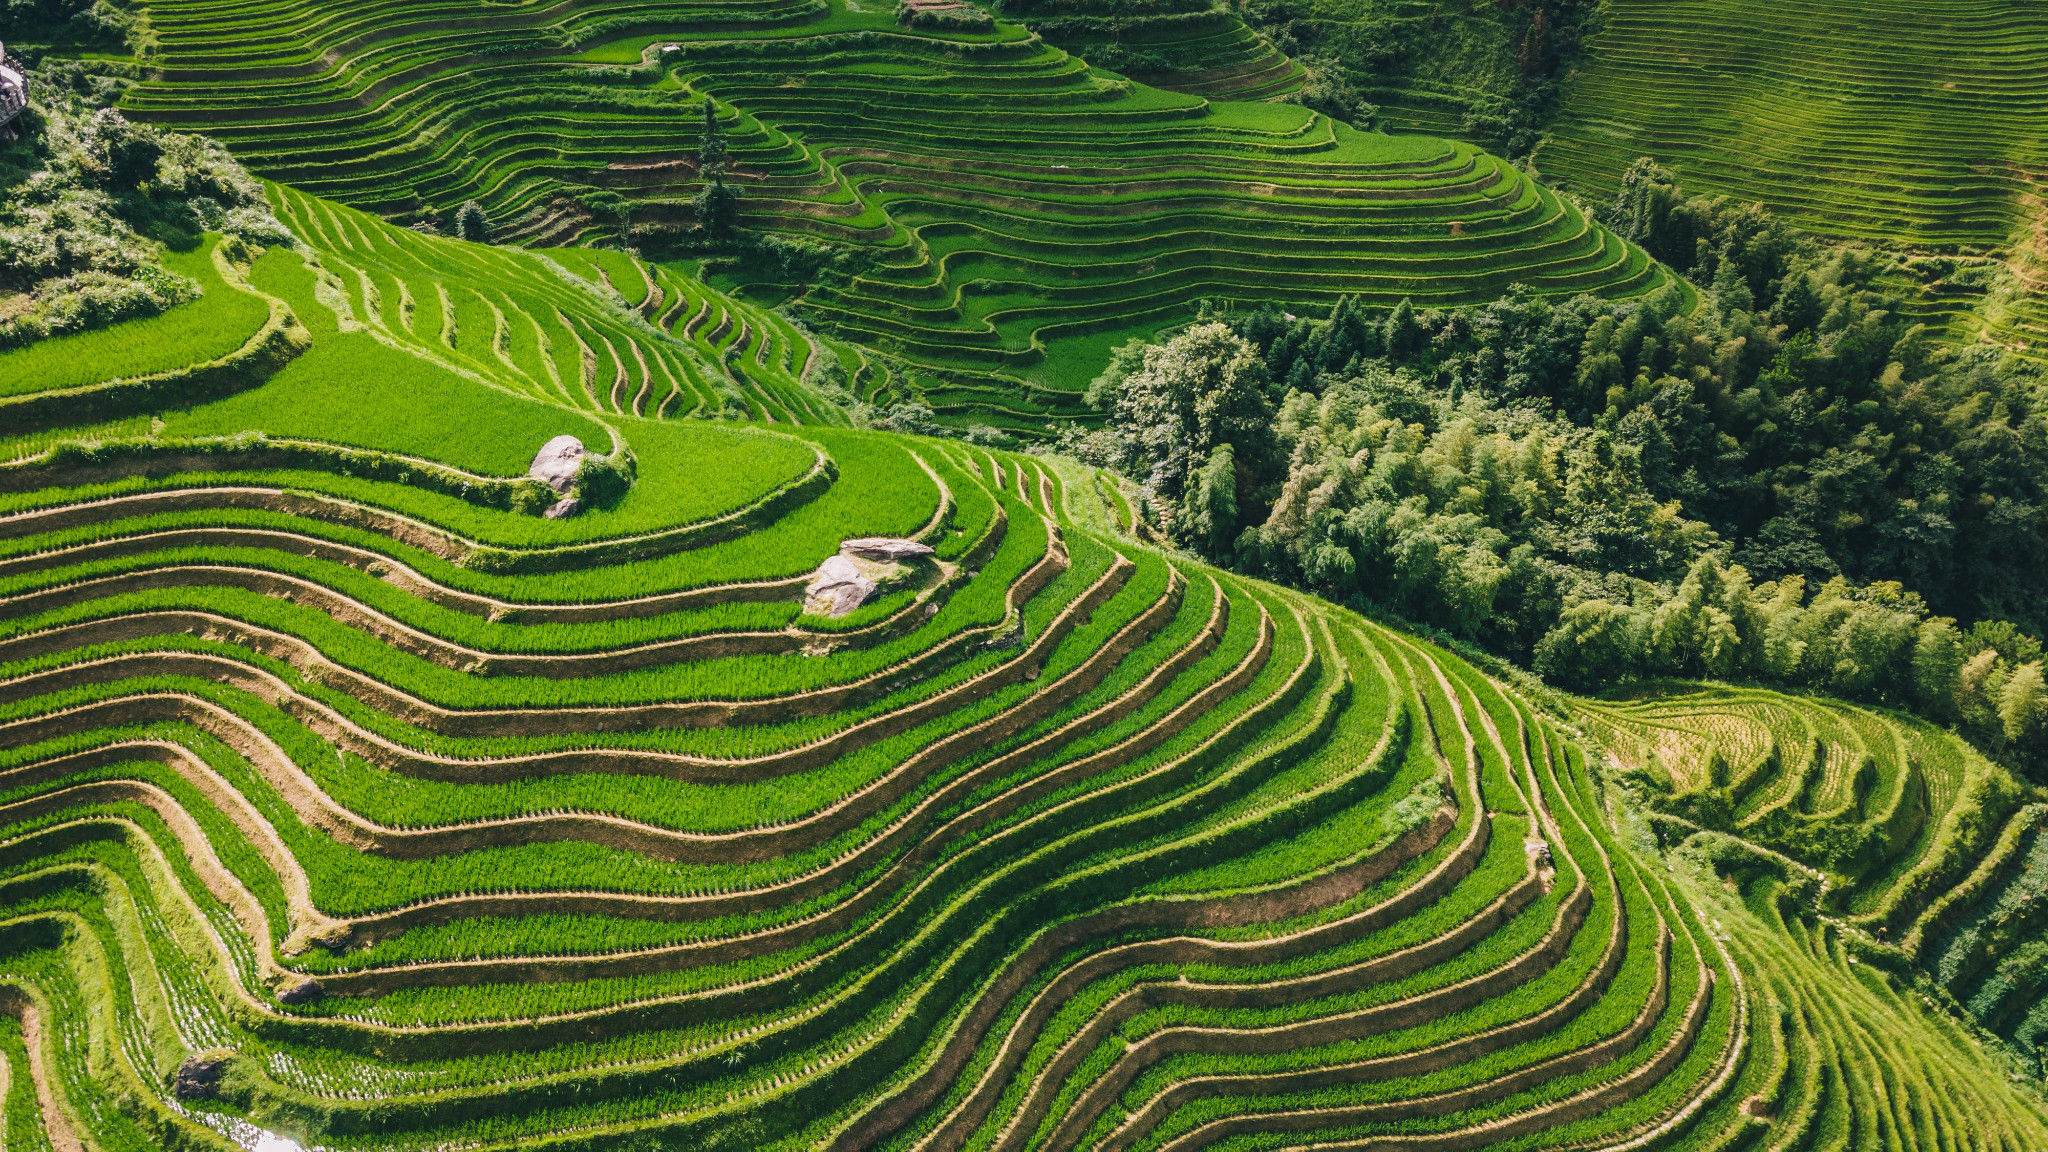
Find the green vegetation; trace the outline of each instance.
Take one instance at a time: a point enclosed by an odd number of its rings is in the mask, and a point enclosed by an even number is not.
[[[1915,251],[1905,282],[1924,289],[1915,302],[1931,319],[1953,319],[1956,337],[2039,354],[2048,341],[2039,187],[2035,177],[2048,153],[2047,83],[2040,67],[2048,26],[2038,6],[2006,0],[1939,0],[1935,3],[1857,5],[1815,0],[1786,4],[1723,0],[1706,8],[1646,0],[1609,0],[1537,157],[1543,171],[1594,199],[1610,197],[1635,159],[1648,155],[1678,173],[1690,190],[1768,205],[1799,227],[1823,236]]]
[[[227,232],[238,243],[274,243],[285,235],[267,210],[256,182],[212,140],[132,123],[105,104],[117,83],[77,63],[56,62],[29,75],[31,102],[17,127],[28,138],[0,152],[0,325],[0,354],[10,361],[0,374],[14,392],[50,367],[13,351],[55,335],[86,332],[121,321],[149,317],[202,297],[205,303],[155,328],[129,330],[125,336],[73,343],[51,357],[90,357],[88,364],[58,375],[50,387],[86,382],[79,373],[148,373],[191,361],[166,362],[182,343],[204,349],[261,324],[207,266],[204,252],[177,259],[201,243],[200,232]],[[113,345],[141,339],[152,347],[130,351],[125,361],[109,357]]]
[[[1801,231],[1857,249],[1874,248],[1899,257],[1888,278],[1901,308],[1957,344],[1985,343],[2038,359],[2048,344],[2048,310],[2038,174],[2047,153],[2039,47],[2047,30],[2037,6],[2013,0],[1941,0],[1936,4],[1860,6],[1825,0],[1659,3],[1654,0],[1237,0],[1232,9],[1276,48],[1348,81],[1390,127],[1464,138],[1530,161],[1542,177],[1591,205],[1610,202],[1644,157],[1675,172],[1695,194],[1767,206]],[[1086,10],[1106,16],[1116,6],[1096,0]]]
[[[2048,382],[2034,364],[1982,350],[1950,354],[1891,306],[1871,262],[1805,245],[1762,210],[1686,198],[1658,168],[1638,166],[1613,213],[1625,232],[1712,288],[1700,306],[1671,291],[1640,304],[1507,298],[1481,310],[1416,312],[1405,304],[1377,323],[1350,300],[1325,319],[1290,319],[1272,308],[1197,327],[1160,345],[1124,347],[1089,393],[1108,411],[1107,427],[1063,440],[1083,458],[1120,469],[1143,487],[1145,516],[1165,535],[1214,559],[1361,607],[1374,604],[1485,645],[1574,690],[1669,675],[1750,678],[1890,703],[1953,724],[2012,764],[2048,769],[2048,698],[2037,688],[2048,591],[2048,441],[2042,437]]]
[[[118,218],[97,275],[174,292],[0,352],[0,1146],[66,1152],[525,1152],[1602,1148],[2023,1152],[2048,1146],[2048,792],[2029,780],[2048,741],[2040,611],[2048,562],[2048,384],[2023,360],[1946,348],[1900,295],[1904,263],[1817,246],[1764,209],[1686,194],[1655,164],[1634,165],[1598,219],[1473,146],[1370,130],[1415,118],[1417,71],[1371,78],[1345,53],[1445,5],[1217,9],[1184,3],[591,0],[549,4],[11,0],[45,87],[17,154],[17,206],[55,188],[57,249]],[[1587,29],[1581,4],[1481,5],[1431,60],[1515,58],[1440,98],[1522,153]],[[233,176],[234,202],[184,194],[181,155]],[[16,318],[58,316],[67,287],[0,300]],[[276,184],[239,176],[216,143],[137,125],[202,126]]]
[[[593,415],[459,375],[441,350],[377,344],[438,374],[360,376],[352,398],[309,372],[340,327],[326,320],[302,359],[258,389],[166,417],[153,439],[67,448],[13,465],[0,561],[0,890],[9,1080],[48,1089],[51,1109],[10,1092],[9,1138],[101,1149],[248,1146],[263,1131],[326,1147],[1169,1147],[1240,1138],[1505,1131],[1519,1143],[1653,1136],[1704,1147],[1752,1133],[1797,1133],[1807,1108],[1903,1134],[1817,1004],[1847,1003],[1927,1057],[1884,1097],[1936,1116],[1961,1107],[1993,1147],[2048,1139],[2048,1114],[1993,1075],[1993,1059],[1906,989],[1968,949],[2011,983],[2030,958],[1936,899],[1973,868],[1992,871],[2032,793],[1946,734],[1845,706],[1791,704],[1816,736],[1775,738],[1781,696],[1681,694],[1551,715],[1453,655],[1326,603],[1164,554],[1103,526],[1129,522],[1084,469],[962,443],[790,425],[775,429],[597,413],[633,453],[637,479],[615,509],[549,523],[491,504],[531,442]],[[919,536],[938,559],[844,623],[796,615],[805,572],[847,536]],[[1586,747],[1636,757],[1635,733],[1679,706],[1706,718],[1717,769],[1665,745],[1644,772],[1592,766]],[[1815,911],[1769,897],[1809,875],[1702,853],[1699,827],[1842,877]],[[247,435],[193,463],[110,480],[108,463],[181,458],[238,423]],[[611,254],[563,254],[563,271],[601,286],[643,266]],[[299,254],[258,259],[252,279],[283,291],[313,275]],[[421,436],[416,404],[459,407],[465,426]],[[1829,828],[1870,826],[1888,848],[1847,854]],[[539,548],[562,556],[548,572],[477,557]],[[739,538],[691,528],[758,506]],[[1775,764],[1812,764],[1751,784],[1750,747]],[[1937,921],[1918,952],[1879,942]],[[791,486],[822,450],[828,483]],[[480,470],[449,488],[431,468]],[[316,395],[359,419],[319,416]]]
[[[447,230],[474,200],[496,241],[535,244],[623,238],[651,257],[695,260],[744,298],[789,305],[811,326],[864,348],[841,362],[843,388],[882,407],[921,401],[948,427],[982,424],[1031,435],[1076,416],[1101,333],[1148,333],[1191,318],[1199,298],[1331,302],[1347,292],[1387,306],[1407,295],[1445,304],[1482,302],[1518,282],[1543,295],[1643,295],[1667,275],[1518,170],[1464,144],[1362,132],[1302,105],[1220,101],[1133,84],[1002,20],[988,30],[905,28],[884,5],[613,3],[558,10],[504,5],[449,23],[439,0],[417,0],[367,21],[338,3],[236,9],[170,0],[148,5],[161,71],[122,98],[129,116],[208,131],[263,175],[315,195]],[[1226,17],[1191,11],[1161,15],[1233,26],[1276,79],[1245,94],[1289,89],[1293,68]],[[1327,82],[1304,100],[1362,121],[1361,110]],[[762,326],[713,318],[691,331],[759,337]],[[1216,60],[1188,58],[1202,76],[1240,50],[1218,46]],[[676,412],[709,400],[680,382]],[[657,385],[635,411],[654,411],[670,391]],[[637,392],[613,401],[598,384],[601,406],[634,408]]]
[[[306,368],[305,376],[345,380],[367,373],[402,372],[446,379],[455,374],[556,404],[613,414],[727,416],[812,423],[847,419],[800,384],[820,345],[787,320],[623,253],[567,249],[534,252],[491,248],[418,234],[284,187],[272,187],[279,213],[318,264],[318,270],[291,269],[285,256],[273,259],[268,282],[326,338],[313,355],[335,365]]]
[[[1707,689],[1646,692],[1634,698],[1584,703],[1580,712],[1587,729],[1628,766],[1625,786],[1648,798],[1653,834],[1712,871],[1737,879],[1766,918],[1782,917],[1786,907],[1817,907],[1828,948],[1944,992],[1971,1020],[2006,1040],[2024,1068],[2040,1071],[2038,948],[2027,939],[2042,911],[2039,837],[2044,795],[1991,764],[1957,738],[1912,718],[1811,697],[1715,686]],[[1770,960],[1759,971],[1775,974],[1780,964]]]
[[[226,281],[213,259],[221,246],[219,236],[210,236],[189,252],[164,254],[161,269],[197,285],[198,298],[157,316],[130,320],[92,331],[52,337],[0,353],[0,394],[11,395],[84,386],[127,377],[150,375],[229,355],[256,335],[269,316],[263,299]]]

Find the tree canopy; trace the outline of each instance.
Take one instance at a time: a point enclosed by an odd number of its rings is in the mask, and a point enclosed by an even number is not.
[[[1139,479],[1161,532],[1211,558],[1349,602],[1372,601],[1490,647],[1576,688],[1664,675],[1751,678],[1894,702],[1967,726],[1989,746],[2019,749],[2043,734],[2038,635],[2048,628],[2048,380],[2037,368],[1987,349],[1945,350],[1902,314],[1874,257],[1811,246],[1757,207],[1689,200],[1661,170],[1638,165],[1612,212],[1615,223],[1707,287],[1697,301],[1677,288],[1643,301],[1542,300],[1518,291],[1477,310],[1368,312],[1347,298],[1323,317],[1293,318],[1274,308],[1210,318],[1157,345],[1124,347],[1088,394],[1108,418],[1100,431],[1067,433],[1066,448]]]

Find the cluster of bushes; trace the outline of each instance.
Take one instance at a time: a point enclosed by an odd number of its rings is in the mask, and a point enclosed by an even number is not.
[[[1276,310],[1212,317],[1159,346],[1126,345],[1088,393],[1106,426],[1065,435],[1065,449],[1141,480],[1160,530],[1212,559],[1343,600],[1373,600],[1583,688],[1646,675],[1748,677],[1910,706],[2016,754],[2048,745],[2038,637],[2048,620],[2048,381],[2036,368],[1980,350],[1948,351],[1904,318],[1876,284],[1885,268],[1862,255],[1813,249],[1757,209],[1688,200],[1647,169],[1624,192],[1615,216],[1712,288],[1696,309],[1675,288],[1647,302],[1543,301],[1518,292],[1479,310],[1419,312],[1404,304],[1382,319],[1345,300],[1327,318],[1293,319]]]
[[[1297,59],[1306,72],[1302,86],[1282,98],[1288,102],[1299,104],[1361,129],[1369,129],[1378,113],[1377,106],[1367,101],[1340,62],[1324,56],[1307,55]]]
[[[0,287],[26,297],[0,323],[0,349],[151,314],[198,296],[198,285],[163,268],[159,245],[190,246],[207,230],[259,244],[285,243],[291,238],[270,212],[260,185],[216,143],[203,137],[165,132],[129,121],[108,105],[119,90],[119,76],[74,61],[41,66],[31,77],[32,104],[21,120],[27,137],[0,153]]]
[[[629,491],[637,476],[637,462],[630,452],[621,452],[614,456],[586,455],[575,477],[575,494],[584,504],[603,509],[613,508]],[[522,508],[516,510],[533,511],[537,509]]]
[[[910,27],[954,31],[985,31],[993,27],[994,20],[988,11],[969,3],[963,3],[955,7],[935,9],[914,7],[907,2],[899,2],[894,11],[898,22]]]
[[[147,26],[133,10],[111,0],[0,0],[0,29],[5,29],[5,41],[13,54],[50,47],[62,48],[68,52],[142,50],[149,46]]]
[[[1563,79],[1599,18],[1598,0],[1529,0],[1452,7],[1444,4],[1370,6],[1363,12],[1331,0],[1233,0],[1232,9],[1251,27],[1309,68],[1310,88],[1342,90],[1416,89],[1432,96],[1456,92],[1464,105],[1461,133],[1511,157],[1527,156],[1541,137],[1541,128],[1553,112]],[[1456,21],[1459,35],[1443,34],[1446,21]],[[1354,119],[1311,103],[1339,119]]]

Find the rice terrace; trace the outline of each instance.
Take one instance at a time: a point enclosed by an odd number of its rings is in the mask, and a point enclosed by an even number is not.
[[[0,0],[0,1152],[855,1152],[1667,1150],[1689,1152],[2040,1152],[2048,1132],[2048,7],[2015,0],[599,0]]]

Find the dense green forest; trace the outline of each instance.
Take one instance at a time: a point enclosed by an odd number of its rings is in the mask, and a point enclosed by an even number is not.
[[[1885,260],[1806,241],[1762,208],[1690,197],[1647,161],[1630,171],[1609,222],[1707,290],[1699,309],[1674,290],[1642,302],[1534,300],[1514,294],[1480,310],[1419,312],[1404,304],[1382,319],[1342,302],[1327,319],[1292,319],[1275,308],[1219,316],[1157,347],[1126,346],[1089,393],[1109,418],[1102,431],[1067,433],[1068,449],[1142,481],[1165,534],[1214,560],[1356,604],[1377,603],[1516,659],[1562,684],[1583,689],[1651,675],[1755,679],[1911,706],[2032,764],[2048,747],[2039,637],[2048,621],[2048,373],[1990,348],[1945,348],[1884,290]]]

